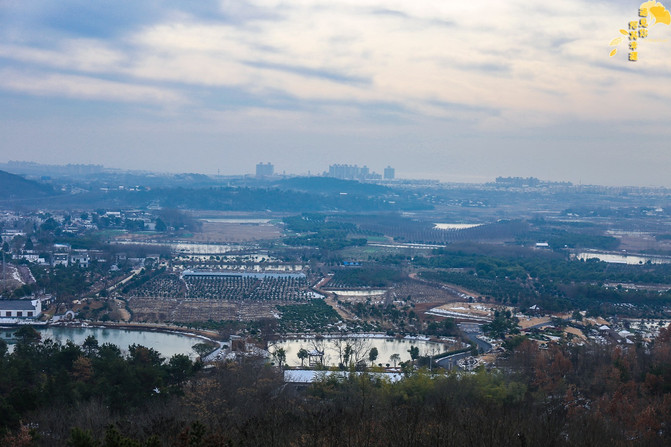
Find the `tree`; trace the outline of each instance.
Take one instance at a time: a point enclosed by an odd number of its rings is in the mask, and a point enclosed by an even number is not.
[[[99,347],[99,343],[97,339],[93,335],[89,335],[85,340],[82,345],[82,347],[86,355],[90,357],[94,356],[98,353]]]
[[[373,366],[375,361],[378,357],[379,353],[378,354],[378,350],[376,347],[372,347],[369,353],[369,359],[371,363],[371,366]]]
[[[196,343],[192,348],[201,358],[206,356],[208,354],[213,350],[211,345],[207,343]]]
[[[34,245],[31,238],[29,237],[28,237],[24,246],[24,249],[32,251],[34,249]]]
[[[348,343],[347,343],[344,350],[343,359],[343,363],[345,366],[349,365],[350,357],[352,356],[353,350],[352,346]]]
[[[305,366],[304,365],[304,361],[309,355],[307,350],[303,348],[302,348],[298,351],[297,356],[301,361],[301,367]]]
[[[397,353],[395,353],[390,356],[390,360],[393,364],[394,368],[396,368],[397,362],[401,361],[400,360],[400,355]]]
[[[278,348],[273,354],[278,363],[278,366],[282,369],[283,362],[284,364],[286,360],[286,351],[282,348]]]
[[[419,348],[416,346],[412,346],[412,344],[410,348],[408,351],[414,364],[415,362],[419,357]]]
[[[72,429],[70,437],[67,443],[67,447],[97,447],[99,444],[94,438],[92,434],[89,430],[83,430],[77,427]]]
[[[31,326],[23,326],[16,331],[12,334],[23,343],[35,343],[41,341],[41,336],[38,331]]]
[[[156,222],[155,229],[157,232],[164,232],[167,230],[167,226],[164,221],[160,218],[157,218]]]
[[[170,375],[173,382],[177,384],[187,379],[193,372],[194,365],[186,354],[174,354],[170,359],[167,366]]]

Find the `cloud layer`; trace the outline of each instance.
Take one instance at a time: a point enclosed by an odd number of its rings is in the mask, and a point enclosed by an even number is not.
[[[514,0],[467,3],[427,1],[225,0],[218,2],[99,2],[67,1],[3,2],[0,7],[0,94],[5,99],[2,114],[13,118],[0,126],[9,136],[0,148],[0,158],[18,159],[17,146],[32,160],[81,162],[83,146],[90,160],[126,167],[150,168],[212,172],[212,160],[227,173],[249,171],[255,162],[268,159],[289,172],[320,171],[333,162],[368,164],[378,170],[388,163],[406,166],[408,173],[450,180],[460,176],[531,175],[606,183],[664,184],[671,93],[670,28],[651,28],[651,42],[641,42],[639,63],[626,62],[626,50],[610,59],[608,43],[636,15],[638,4],[626,1],[610,2],[567,1],[542,3]],[[40,125],[60,149],[56,152],[26,130]],[[626,161],[636,156],[652,161],[649,172],[632,172]],[[158,164],[151,162],[159,144],[167,155]],[[178,158],[187,146],[193,156],[187,165]],[[634,154],[627,141],[642,142]],[[91,125],[98,130],[90,141]],[[62,112],[72,116],[65,124]]]

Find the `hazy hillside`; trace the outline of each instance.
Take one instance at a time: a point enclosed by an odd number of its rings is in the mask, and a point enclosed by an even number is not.
[[[287,189],[311,192],[311,193],[330,194],[335,194],[344,193],[370,196],[387,194],[393,191],[389,188],[384,186],[350,180],[343,180],[334,178],[322,177],[294,177],[279,181],[276,186],[282,189]]]
[[[28,199],[42,197],[55,193],[51,186],[28,180],[20,176],[9,173],[4,171],[0,171],[0,202]]]

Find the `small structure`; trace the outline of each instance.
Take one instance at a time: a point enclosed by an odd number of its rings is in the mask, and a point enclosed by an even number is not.
[[[313,350],[309,351],[308,352],[308,364],[312,367],[323,364],[324,356],[324,351],[320,351],[316,349]]]
[[[42,310],[41,301],[38,299],[33,299],[31,300],[0,300],[0,318],[27,318],[34,319],[40,317]]]
[[[229,342],[230,340],[231,351],[236,352],[243,352],[247,351],[247,347],[246,342],[242,337],[238,336],[231,335],[230,338]]]

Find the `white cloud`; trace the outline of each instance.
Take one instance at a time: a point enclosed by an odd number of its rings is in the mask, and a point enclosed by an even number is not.
[[[621,12],[606,4],[574,0],[557,3],[530,4],[519,0],[504,2],[486,0],[475,3],[360,0],[339,1],[313,0],[291,1],[257,0],[246,3],[247,7],[266,12],[267,19],[238,23],[205,22],[182,14],[172,14],[170,22],[147,25],[116,42],[87,38],[59,41],[49,50],[18,45],[0,45],[0,57],[87,74],[130,77],[164,92],[163,82],[208,88],[234,88],[243,93],[259,97],[285,96],[300,102],[369,103],[386,103],[425,115],[448,118],[454,115],[435,105],[442,102],[485,110],[501,110],[496,120],[504,126],[535,126],[577,116],[586,119],[618,119],[607,98],[615,94],[631,98],[633,90],[625,85],[641,81],[642,75],[628,70],[618,73],[625,81],[604,85],[603,79],[613,76],[608,64],[627,64],[607,58],[607,42],[620,26]],[[671,60],[657,57],[638,65],[655,68],[664,78],[671,70]],[[485,129],[492,123],[489,112],[470,116]],[[223,11],[231,11],[231,2],[222,2]],[[237,6],[234,13],[244,16],[244,6]],[[148,94],[139,97],[171,97],[167,95]],[[216,101],[203,107],[217,107]]]
[[[150,86],[136,85],[81,76],[53,73],[43,73],[37,74],[29,72],[10,69],[0,70],[0,88],[11,91],[43,96],[59,96],[79,99],[112,101],[136,103],[163,104],[186,103],[185,99],[179,94],[169,90]]]

